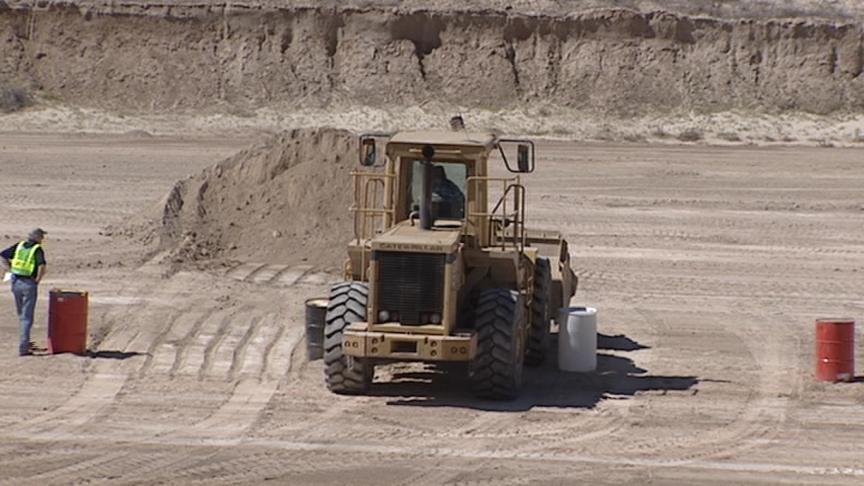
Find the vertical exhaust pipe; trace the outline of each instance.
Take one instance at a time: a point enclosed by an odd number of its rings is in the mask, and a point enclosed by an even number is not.
[[[432,159],[435,153],[434,147],[430,145],[425,145],[422,150],[422,154],[425,159],[422,164],[423,171],[422,186],[422,195],[420,201],[420,227],[424,230],[430,230],[433,224],[432,209],[432,183],[431,179],[432,175]]]

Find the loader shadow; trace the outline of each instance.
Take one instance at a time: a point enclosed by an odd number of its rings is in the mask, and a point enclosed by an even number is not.
[[[624,335],[606,335],[601,333],[597,333],[597,344],[598,350],[634,351],[645,349],[650,349],[650,346],[643,345],[632,339]]]
[[[111,350],[102,350],[98,351],[88,350],[83,356],[93,359],[107,359],[124,360],[135,356],[146,355],[149,353],[137,352],[130,352]]]
[[[624,336],[608,336],[598,335],[597,370],[591,373],[570,373],[557,370],[557,346],[555,340],[551,344],[551,351],[545,364],[535,368],[526,367],[521,395],[513,401],[493,401],[472,397],[465,366],[441,369],[430,367],[421,371],[395,372],[388,381],[373,383],[371,395],[389,397],[388,405],[400,406],[457,407],[491,411],[526,411],[535,407],[594,408],[600,401],[626,399],[639,393],[651,391],[663,394],[669,391],[683,391],[692,389],[700,380],[694,376],[672,376],[650,375],[647,370],[639,367],[629,358],[602,352],[600,350],[618,350],[622,348],[635,350],[648,348]]]

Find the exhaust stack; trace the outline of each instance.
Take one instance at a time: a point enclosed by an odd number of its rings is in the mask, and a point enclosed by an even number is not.
[[[435,153],[434,147],[430,145],[425,145],[421,151],[425,159],[422,164],[423,169],[422,186],[422,195],[420,201],[420,227],[424,230],[430,230],[433,224],[432,209],[432,183],[431,179],[432,175],[432,159]]]

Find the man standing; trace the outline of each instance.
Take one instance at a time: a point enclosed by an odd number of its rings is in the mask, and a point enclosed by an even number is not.
[[[41,243],[46,233],[40,227],[30,232],[28,239],[10,247],[4,250],[0,255],[12,275],[12,292],[14,296],[20,325],[19,356],[31,355],[33,346],[30,340],[34,311],[38,294],[38,284],[44,275],[46,263]]]

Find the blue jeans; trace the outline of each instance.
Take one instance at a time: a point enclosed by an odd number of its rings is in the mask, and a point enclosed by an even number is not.
[[[17,312],[20,324],[20,331],[19,354],[26,354],[30,352],[29,346],[31,329],[33,324],[33,316],[38,294],[38,285],[33,279],[21,279],[13,277],[12,290],[15,300]]]

